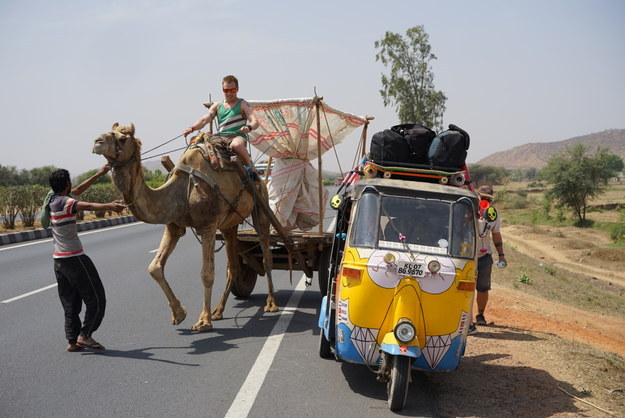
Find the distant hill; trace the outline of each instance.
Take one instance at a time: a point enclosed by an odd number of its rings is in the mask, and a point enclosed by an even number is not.
[[[512,148],[508,150],[495,153],[480,160],[475,164],[484,165],[499,166],[511,169],[542,168],[553,154],[562,151],[566,148],[578,143],[582,143],[594,151],[598,145],[609,148],[613,154],[619,155],[625,162],[625,129],[611,129],[603,131],[556,142],[540,143],[530,143]]]

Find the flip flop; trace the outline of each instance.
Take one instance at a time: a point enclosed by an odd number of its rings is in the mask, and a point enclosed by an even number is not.
[[[94,340],[94,342],[89,344],[90,343],[85,343],[77,342],[76,344],[82,348],[92,349],[93,350],[104,350],[105,348],[104,346]]]
[[[67,351],[70,352],[76,352],[81,351],[85,348],[84,347],[78,344],[69,344],[67,348]]]

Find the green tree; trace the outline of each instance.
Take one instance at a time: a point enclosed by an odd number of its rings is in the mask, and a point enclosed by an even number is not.
[[[506,178],[510,177],[509,171],[503,167],[493,166],[488,165],[470,164],[468,168],[472,181],[479,186],[485,182],[489,182],[493,183],[502,184]]]
[[[600,147],[591,155],[589,148],[582,144],[577,144],[553,156],[548,160],[547,164],[541,171],[541,177],[552,184],[552,188],[546,192],[546,198],[552,199],[560,205],[572,209],[581,225],[586,221],[586,211],[589,200],[603,193],[607,185],[608,180],[616,174],[610,167],[609,149]]]
[[[79,175],[73,182],[72,186],[76,186],[80,184],[84,181],[91,177],[99,171],[98,169],[93,169]],[[107,174],[95,180],[93,184],[108,184],[112,183],[111,175]]]
[[[21,174],[20,174],[15,166],[4,166],[0,164],[0,186],[14,186],[22,184]]]
[[[375,41],[375,48],[379,50],[376,56],[376,62],[380,61],[385,67],[390,67],[390,75],[382,74],[381,82],[383,88],[380,92],[385,106],[393,105],[401,123],[419,123],[437,130],[441,130],[443,123],[443,115],[447,98],[443,92],[435,90],[434,83],[434,75],[430,67],[430,62],[437,59],[431,51],[429,36],[422,25],[407,29],[405,38],[399,34],[387,32],[382,40]]]
[[[167,179],[167,173],[164,173],[161,169],[150,170],[144,167],[143,166],[144,178],[147,185],[152,188],[157,188],[164,184]]]
[[[609,169],[610,169],[617,173],[623,171],[624,165],[623,159],[619,156],[615,154],[608,154],[606,157],[607,164]]]
[[[28,171],[29,182],[26,184],[31,185],[40,185],[49,188],[49,180],[50,174],[57,170],[57,167],[53,166],[44,166],[42,167],[34,168]]]

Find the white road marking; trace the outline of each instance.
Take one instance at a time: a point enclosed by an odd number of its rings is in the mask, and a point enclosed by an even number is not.
[[[55,283],[26,293],[0,302],[1,303],[10,303],[23,298],[30,296],[55,287],[58,285]],[[104,232],[108,230],[117,229],[144,223],[142,222],[137,222],[126,224],[89,231],[79,232],[78,235],[86,235],[98,232]],[[52,239],[38,240],[33,242],[12,246],[8,248],[0,248],[0,251],[8,250],[37,244],[45,242],[49,242],[53,240]]]
[[[56,284],[49,285],[33,291],[14,297],[0,302],[1,303],[10,303],[17,300],[33,295],[38,293],[52,288],[57,286],[57,282]]]
[[[138,222],[131,223],[115,226],[107,227],[94,230],[85,231],[77,233],[79,236],[92,234],[99,232],[105,232],[111,230],[142,224],[145,222],[137,221]],[[18,248],[45,243],[53,241],[52,237],[45,239],[41,239],[35,240],[21,244],[0,247],[0,251],[5,251]]]
[[[247,417],[261,388],[270,367],[281,342],[305,289],[306,276],[302,275],[298,284],[288,301],[287,306],[283,308],[280,317],[272,330],[247,377],[232,404],[225,417]]]

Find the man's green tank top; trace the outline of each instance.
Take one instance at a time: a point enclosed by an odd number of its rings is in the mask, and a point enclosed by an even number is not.
[[[247,135],[240,131],[241,128],[246,125],[247,121],[243,116],[241,110],[241,104],[244,100],[239,97],[237,104],[230,109],[226,109],[223,105],[223,101],[219,106],[217,110],[218,134],[233,135],[241,136],[247,140]]]

